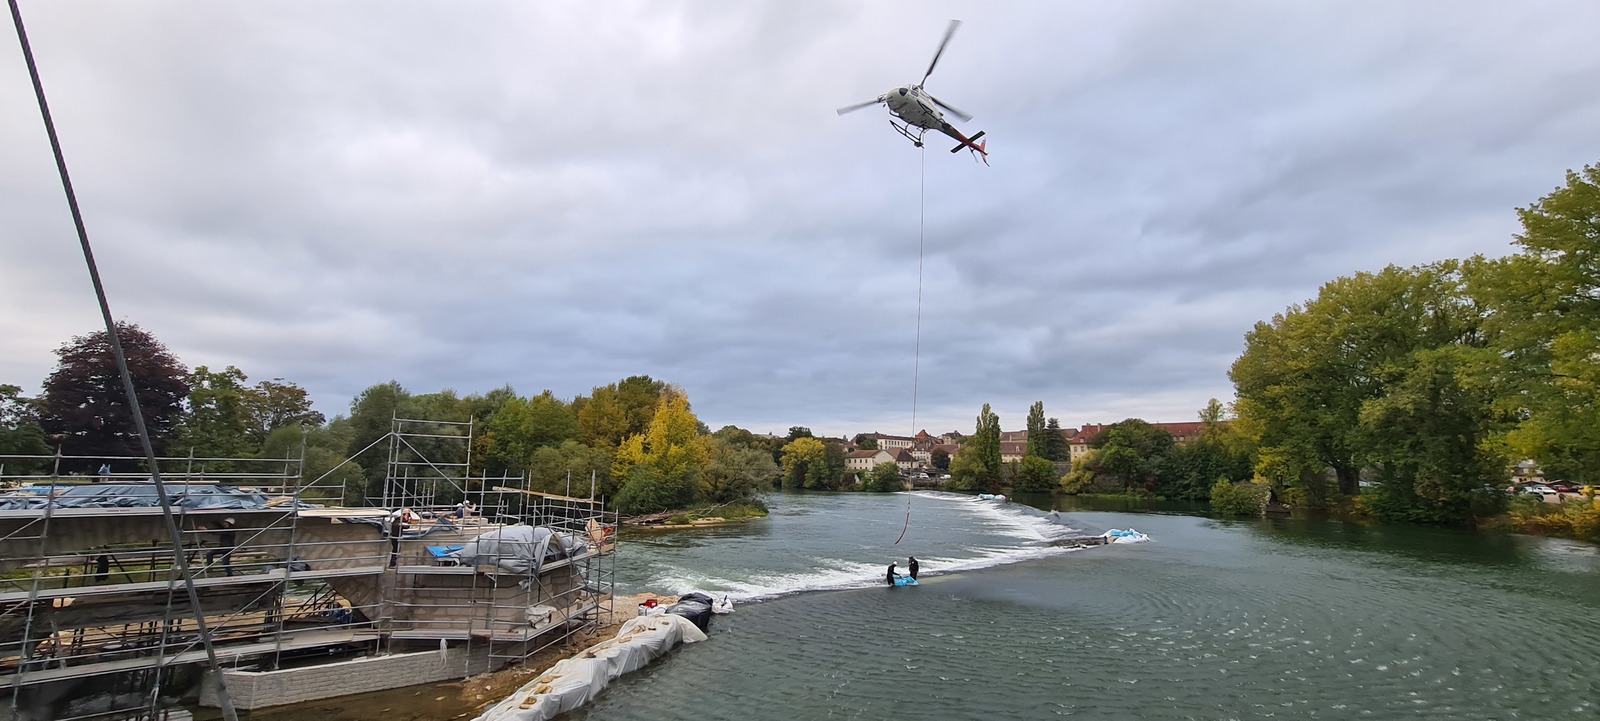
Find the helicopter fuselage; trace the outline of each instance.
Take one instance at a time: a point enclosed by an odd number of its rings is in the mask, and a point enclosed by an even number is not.
[[[942,131],[950,126],[944,118],[943,113],[936,107],[931,98],[919,85],[908,85],[891,89],[884,97],[885,104],[892,113],[908,124],[925,129]]]

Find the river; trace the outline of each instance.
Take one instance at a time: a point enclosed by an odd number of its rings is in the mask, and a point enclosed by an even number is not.
[[[618,586],[624,593],[705,590],[736,599],[736,613],[714,619],[710,642],[691,645],[616,684],[573,718],[589,720],[900,718],[1279,719],[1551,719],[1600,718],[1600,548],[1580,542],[1426,527],[1365,526],[1322,520],[1221,521],[1174,513],[1185,506],[1149,504],[1167,513],[1134,512],[1126,501],[1091,502],[1063,508],[1058,517],[1022,503],[996,504],[950,493],[786,494],[772,496],[769,519],[700,531],[629,531],[617,559]],[[1152,536],[1152,543],[1066,550],[1051,540],[1131,526]],[[884,566],[909,554],[922,561],[922,586],[892,589],[883,585]]]

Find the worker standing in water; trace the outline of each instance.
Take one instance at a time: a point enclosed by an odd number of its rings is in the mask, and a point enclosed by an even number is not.
[[[909,574],[911,579],[915,580],[918,577],[919,565],[918,561],[913,557],[908,557]]]
[[[897,563],[893,562],[887,568],[886,578],[887,582],[891,587],[895,585],[896,579],[899,576],[896,570],[897,566]]]

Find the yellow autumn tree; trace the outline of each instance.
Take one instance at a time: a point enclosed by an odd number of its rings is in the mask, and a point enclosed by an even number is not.
[[[679,387],[667,386],[646,431],[627,438],[618,448],[613,465],[613,476],[624,482],[616,500],[617,509],[624,513],[642,513],[682,507],[693,503],[699,475],[709,459],[709,449],[698,433],[699,421],[693,413],[686,395]]]

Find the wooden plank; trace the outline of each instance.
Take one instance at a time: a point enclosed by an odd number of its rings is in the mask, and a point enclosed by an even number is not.
[[[596,505],[600,505],[602,501],[591,499],[576,498],[572,497],[530,490],[499,486],[496,486],[491,489],[495,491],[520,493],[558,500]]]

